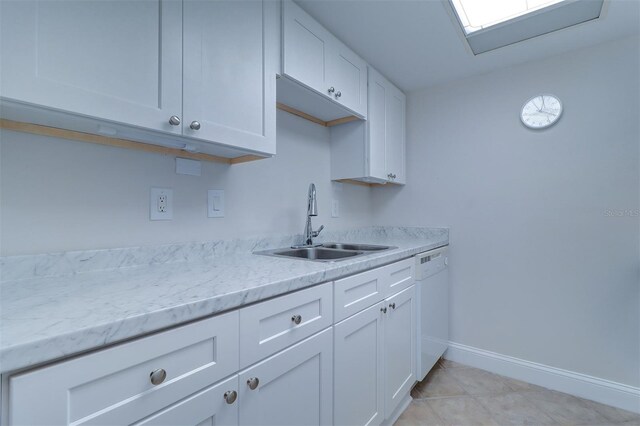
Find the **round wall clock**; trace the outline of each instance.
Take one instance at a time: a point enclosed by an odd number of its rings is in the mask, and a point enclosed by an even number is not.
[[[532,129],[543,129],[551,126],[558,121],[562,113],[563,109],[561,101],[556,96],[547,94],[542,94],[529,99],[522,108],[521,113],[521,120],[524,125]]]

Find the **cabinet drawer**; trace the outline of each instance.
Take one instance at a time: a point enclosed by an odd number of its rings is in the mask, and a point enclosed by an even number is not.
[[[336,323],[384,299],[386,279],[385,281],[385,267],[368,271],[335,281],[334,287],[335,319]]]
[[[332,283],[326,283],[318,286],[279,297],[240,310],[240,363],[241,369],[311,335],[331,325],[333,321],[332,302]],[[298,324],[295,320],[296,316],[300,316]]]
[[[53,424],[130,424],[162,409],[238,371],[238,334],[239,314],[235,311],[110,348],[11,377],[9,381],[10,402],[9,409],[10,424],[48,425]],[[166,379],[155,385],[151,383],[151,373],[162,368],[166,373]]]
[[[409,258],[404,260],[385,266],[384,276],[385,282],[385,297],[388,297],[397,293],[411,286],[414,282],[415,260],[414,258]]]

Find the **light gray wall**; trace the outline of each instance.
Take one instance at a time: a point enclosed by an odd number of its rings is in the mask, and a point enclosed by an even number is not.
[[[316,182],[320,215],[314,219],[314,227],[324,224],[328,230],[370,225],[370,189],[362,186],[331,184],[330,179],[329,129],[283,112],[278,111],[278,155],[274,158],[231,166],[202,162],[202,177],[176,175],[174,157],[4,131],[0,132],[1,146],[0,155],[1,255],[9,255],[212,240],[256,235],[301,233],[305,223],[307,189],[310,182]],[[149,189],[153,186],[174,188],[174,220],[149,222]],[[207,189],[224,189],[226,197],[226,218],[206,218]],[[340,218],[331,218],[331,200],[333,196],[340,201]]]
[[[407,224],[451,227],[451,339],[458,343],[636,386],[640,385],[639,248],[639,96],[638,38],[607,44],[410,94],[408,98],[408,184],[403,188],[377,188],[373,193],[374,221],[383,224]],[[519,121],[519,111],[527,98],[545,92],[557,94],[565,105],[564,115],[554,128],[536,132],[525,129]],[[607,210],[632,210],[623,217],[608,217]]]

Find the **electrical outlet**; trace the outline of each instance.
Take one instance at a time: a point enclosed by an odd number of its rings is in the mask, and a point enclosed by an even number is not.
[[[172,220],[172,205],[173,193],[172,189],[166,188],[151,188],[150,195],[150,220],[154,221],[157,220]]]

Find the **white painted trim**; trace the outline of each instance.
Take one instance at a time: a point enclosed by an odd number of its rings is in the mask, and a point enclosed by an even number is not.
[[[446,359],[547,388],[570,394],[637,413],[640,413],[640,388],[554,367],[520,359],[449,341],[449,347],[444,356]]]

